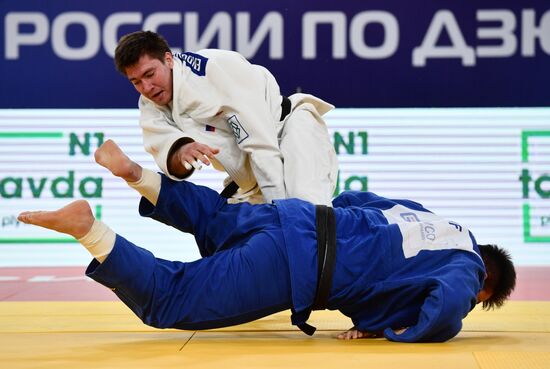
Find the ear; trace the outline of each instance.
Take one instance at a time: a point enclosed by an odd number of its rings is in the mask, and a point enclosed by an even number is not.
[[[492,282],[491,275],[485,272],[485,276],[483,285],[477,296],[477,302],[483,302],[490,298],[491,297],[493,293],[492,287]]]
[[[171,52],[165,52],[165,56],[164,54],[165,60],[165,64],[171,69],[173,69],[173,62],[174,64],[173,56]]]
[[[477,296],[477,301],[478,303],[483,302],[489,299],[492,295],[492,291],[484,288],[485,289],[480,290]]]

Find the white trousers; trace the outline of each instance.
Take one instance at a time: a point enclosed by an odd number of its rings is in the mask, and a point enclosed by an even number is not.
[[[287,198],[299,198],[317,204],[330,206],[336,184],[338,168],[337,156],[330,138],[326,123],[313,104],[306,102],[296,106],[285,120],[280,135],[280,148],[284,162],[284,179]]]

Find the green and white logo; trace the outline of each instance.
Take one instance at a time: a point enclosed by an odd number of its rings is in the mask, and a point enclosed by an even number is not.
[[[545,242],[550,242],[550,149],[550,131],[535,131],[527,130],[522,132],[522,171],[519,179],[522,185],[523,211],[523,224],[524,242],[528,243]]]
[[[74,132],[52,131],[0,131],[0,143],[5,147],[19,147],[10,155],[14,163],[2,162],[0,173],[0,199],[2,206],[0,210],[0,244],[26,244],[73,243],[77,242],[74,238],[62,236],[48,236],[51,232],[44,232],[37,228],[26,234],[19,230],[21,225],[17,218],[17,213],[22,210],[28,210],[24,206],[38,207],[44,201],[45,205],[55,204],[59,207],[65,205],[67,199],[83,198],[97,201],[103,198],[103,177],[87,175],[79,170],[82,166],[77,159],[90,157],[93,153],[92,140],[98,148],[103,142],[105,135],[101,132],[85,132],[80,136]],[[95,215],[99,220],[102,216],[102,205],[95,203],[94,208]],[[54,152],[55,162],[49,155]],[[85,158],[84,162],[92,161]],[[60,198],[62,202],[57,203]]]
[[[356,131],[350,130],[345,133],[342,131],[335,131],[333,135],[333,143],[335,151],[339,157],[355,157],[353,156],[365,157],[368,153],[368,133],[365,131]],[[335,197],[344,191],[349,190],[368,191],[368,180],[364,170],[358,172],[356,168],[350,170],[350,166],[340,166],[337,179],[336,186],[333,196]]]

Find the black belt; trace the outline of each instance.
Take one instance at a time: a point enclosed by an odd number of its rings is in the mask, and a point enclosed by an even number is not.
[[[221,197],[227,198],[231,198],[238,190],[239,186],[233,181],[231,181],[223,190],[220,194]]]
[[[311,310],[325,310],[327,306],[330,290],[332,286],[332,281],[336,257],[336,226],[334,212],[333,208],[322,205],[316,205],[316,220],[317,242],[318,263],[317,284],[315,297]],[[308,335],[313,335],[316,328],[304,322],[298,324],[298,328]]]
[[[283,121],[286,117],[291,111],[291,102],[289,98],[283,95],[282,94],[282,99],[281,106],[282,110],[281,111],[281,116],[280,121]]]
[[[286,117],[291,111],[291,102],[289,98],[283,95],[282,94],[281,111],[281,116],[280,121],[283,121]],[[228,184],[220,194],[221,197],[227,198],[231,198],[238,190],[238,185],[233,181]]]

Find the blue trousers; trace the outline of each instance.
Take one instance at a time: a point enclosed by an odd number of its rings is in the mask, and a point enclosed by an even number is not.
[[[289,268],[282,230],[275,207],[271,205],[229,204],[213,190],[186,182],[175,182],[163,176],[160,195],[156,207],[143,198],[140,204],[140,213],[181,230],[195,235],[202,258],[192,262],[169,261],[155,257],[152,253],[135,245],[118,234],[113,250],[102,264],[93,259],[86,272],[89,277],[111,289],[145,324],[160,328],[174,328],[195,330],[215,328],[239,324],[257,319],[292,307]]]

